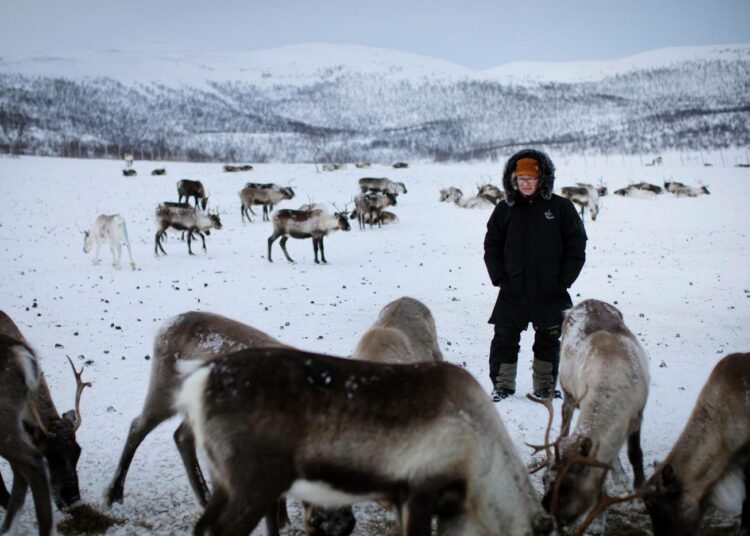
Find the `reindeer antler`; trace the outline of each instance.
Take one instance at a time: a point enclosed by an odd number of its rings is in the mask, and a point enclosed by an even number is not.
[[[536,454],[542,450],[545,450],[546,458],[546,463],[533,469],[532,474],[536,472],[546,465],[550,465],[551,461],[551,456],[550,447],[555,446],[555,456],[556,462],[558,457],[557,447],[561,438],[558,438],[554,444],[550,444],[549,438],[554,416],[554,411],[550,397],[544,400],[537,398],[530,394],[526,394],[528,399],[536,403],[543,405],[548,409],[549,417],[545,432],[544,441],[544,445],[535,445],[528,443],[525,444],[534,449],[532,455]]]
[[[43,423],[37,407],[35,398],[33,392],[29,391],[27,398],[27,402],[31,413],[38,427],[44,435],[50,438],[54,437],[57,435],[48,431]]]
[[[74,432],[77,431],[81,424],[82,420],[80,412],[80,402],[81,394],[84,388],[92,386],[91,382],[83,382],[81,378],[83,371],[83,365],[81,368],[80,372],[76,371],[75,367],[70,357],[66,356],[69,362],[75,376],[77,385],[76,393],[75,412],[75,421],[73,426]]]
[[[614,497],[604,494],[598,503],[590,511],[582,523],[577,527],[575,535],[578,536],[582,536],[587,527],[592,523],[594,519],[611,505],[630,501],[641,497],[645,494],[646,486],[644,486],[633,494],[616,496]]]

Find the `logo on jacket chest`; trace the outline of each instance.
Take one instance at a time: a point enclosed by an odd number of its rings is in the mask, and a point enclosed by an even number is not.
[[[554,220],[555,218],[551,210],[547,210],[548,211],[544,212],[544,215],[547,220]]]

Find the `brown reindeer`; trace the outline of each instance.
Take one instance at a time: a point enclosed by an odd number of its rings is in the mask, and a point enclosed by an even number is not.
[[[182,198],[185,197],[185,203],[189,203],[190,197],[194,197],[195,207],[197,210],[200,200],[200,207],[202,210],[206,210],[208,199],[203,184],[199,181],[198,181],[184,179],[177,182],[178,199],[178,203],[182,203]]]
[[[660,464],[646,485],[645,502],[656,536],[690,536],[700,534],[702,517],[712,504],[727,511],[736,511],[741,503],[742,514],[739,535],[750,535],[750,353],[735,353],[726,356],[715,366],[701,392],[694,408],[682,433],[665,460]]]
[[[215,490],[195,528],[194,534],[249,534],[284,492],[328,507],[365,499],[384,499],[400,508],[404,535],[429,536],[432,517],[437,516],[442,535],[536,535],[552,533],[553,522],[543,511],[519,457],[489,397],[469,373],[446,362],[392,365],[332,357],[286,349],[249,349],[220,357],[197,368],[184,380],[176,401],[208,457]]]
[[[598,190],[593,185],[584,183],[578,183],[577,186],[568,186],[562,187],[560,191],[562,196],[568,199],[580,207],[582,221],[584,218],[584,209],[588,208],[592,221],[596,220],[600,207],[600,203]]]
[[[50,488],[56,505],[61,509],[72,505],[81,500],[76,466],[81,452],[75,436],[81,423],[80,398],[84,387],[91,384],[80,381],[82,372],[77,372],[71,363],[77,384],[75,410],[59,415],[53,401],[36,355],[8,315],[0,310],[0,429],[3,439],[0,443],[0,455],[8,461],[13,472],[13,487],[9,494],[0,475],[0,503],[6,510],[6,516],[0,532],[4,533],[10,529],[14,518],[23,503],[28,486],[32,490],[39,527],[39,534],[51,534],[52,515],[50,501]],[[49,472],[48,482],[45,462]]]
[[[155,337],[149,384],[141,413],[132,421],[116,472],[107,491],[106,499],[109,505],[123,500],[124,486],[128,471],[137,449],[148,434],[160,424],[177,413],[171,401],[181,385],[179,370],[180,363],[186,360],[196,360],[207,361],[220,355],[247,348],[287,347],[282,343],[261,331],[239,322],[219,315],[205,312],[187,312],[165,321]],[[174,440],[183,462],[192,488],[199,502],[205,506],[209,492],[197,459],[194,439],[191,429],[183,421],[174,432]],[[276,526],[277,518],[267,520],[270,527]],[[278,536],[278,526],[275,533],[269,530],[269,535]]]
[[[300,239],[312,238],[315,260],[318,265],[318,250],[320,250],[322,263],[327,263],[324,253],[323,240],[329,233],[338,230],[349,231],[351,228],[347,220],[346,210],[331,214],[319,209],[303,211],[284,209],[278,211],[273,217],[273,233],[268,239],[268,261],[272,262],[271,250],[273,242],[281,236],[280,244],[282,251],[289,262],[294,262],[286,250],[286,243],[289,237]]]
[[[365,222],[366,218],[372,228],[374,223],[378,223],[379,228],[382,226],[380,219],[379,214],[386,206],[397,206],[397,196],[389,192],[372,192],[355,196],[354,200],[360,231],[366,228]]]

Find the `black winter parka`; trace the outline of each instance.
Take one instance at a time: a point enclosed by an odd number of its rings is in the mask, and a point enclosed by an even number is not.
[[[512,190],[509,202],[503,201],[496,206],[488,222],[484,243],[484,259],[492,284],[501,288],[489,322],[495,324],[511,324],[523,330],[530,320],[536,328],[548,328],[561,325],[563,311],[573,306],[568,290],[579,276],[585,261],[586,232],[577,211],[570,201],[552,193],[554,169],[544,153],[534,152],[533,156],[542,162],[542,183],[537,195],[527,198]],[[515,162],[509,161],[506,171],[506,194],[512,187],[507,171],[514,168]]]

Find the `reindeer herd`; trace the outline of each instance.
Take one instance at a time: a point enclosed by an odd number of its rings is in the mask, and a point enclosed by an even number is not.
[[[750,530],[750,479],[750,354],[729,354],[715,366],[683,431],[666,459],[646,479],[640,433],[650,383],[647,355],[616,307],[598,300],[584,300],[566,313],[561,336],[560,383],[564,396],[559,437],[552,442],[553,401],[530,398],[548,409],[549,418],[543,443],[532,447],[547,454],[534,468],[526,468],[485,389],[465,370],[443,360],[433,315],[423,302],[404,296],[386,305],[373,325],[361,337],[350,357],[335,357],[298,350],[249,325],[209,312],[188,312],[167,320],[155,336],[150,381],[141,413],[131,423],[118,464],[105,496],[108,506],[123,500],[126,475],[139,446],[151,431],[178,412],[183,418],[173,435],[189,481],[203,511],[194,528],[195,535],[248,534],[265,518],[266,534],[276,536],[288,524],[287,497],[303,501],[306,534],[349,536],[357,522],[349,504],[374,500],[394,513],[401,535],[431,536],[435,523],[440,535],[545,535],[571,531],[604,534],[606,507],[620,502],[643,500],[657,535],[700,534],[701,518],[711,505],[729,509],[742,507],[741,534]],[[81,422],[79,403],[85,384],[77,370],[76,410],[58,416],[35,352],[7,314],[0,312],[0,422],[5,436],[0,452],[13,469],[13,485],[9,494],[0,478],[0,505],[7,509],[1,532],[8,531],[29,487],[32,491],[40,535],[52,534],[51,496],[61,510],[80,501],[76,465],[81,451],[74,434]],[[626,445],[634,476],[633,493],[612,497],[605,492],[605,479],[623,475],[618,452]],[[535,491],[529,474],[543,470],[543,497]],[[206,456],[211,485],[207,484],[197,454],[199,448]]]

